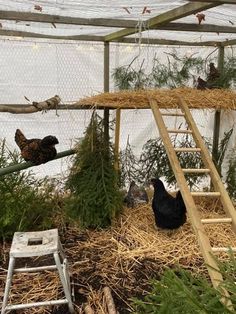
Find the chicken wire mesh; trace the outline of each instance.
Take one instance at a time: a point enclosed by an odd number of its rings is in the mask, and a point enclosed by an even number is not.
[[[15,40],[3,39],[0,46],[0,63],[1,67],[0,90],[1,104],[28,104],[34,101],[41,101],[58,94],[62,100],[62,104],[71,104],[83,97],[98,93],[103,92],[104,54],[104,47],[103,43],[74,42],[68,43],[60,41],[51,42],[43,40]],[[6,138],[6,143],[11,150],[18,149],[14,141],[14,133],[17,128],[21,129],[28,138],[41,138],[49,134],[55,135],[59,140],[58,151],[63,151],[73,147],[75,141],[82,137],[86,127],[90,120],[91,110],[73,110],[65,109],[57,112],[49,111],[45,113],[21,114],[0,113],[1,128],[0,139]],[[137,37],[137,45],[119,44],[110,44],[110,90],[116,90],[112,74],[116,67],[129,64],[135,59],[133,65],[137,70],[144,61],[146,72],[151,71],[153,57],[157,58],[162,62],[167,62],[166,53],[173,51],[171,47],[158,47],[150,45],[141,45]],[[155,138],[159,135],[151,110],[123,110],[121,114],[120,148],[125,149],[128,139],[135,154],[139,155],[144,144],[151,138]],[[209,138],[213,137],[214,112],[207,110],[194,110],[193,115],[202,135]],[[70,163],[68,158],[63,158],[34,168],[34,172],[41,176],[58,174],[64,175]],[[186,56],[194,54],[199,55],[207,59],[209,55],[217,57],[217,51],[214,47],[198,49],[191,47],[185,48],[175,47],[176,52]],[[223,113],[223,118],[221,124],[221,136],[229,127],[233,127],[235,119],[232,113]],[[172,119],[166,122],[172,127],[180,125],[180,121]],[[231,140],[230,147],[235,146],[235,133]],[[115,118],[115,111],[111,111],[111,120]],[[227,53],[233,53],[229,48]],[[100,111],[101,116],[104,111]]]

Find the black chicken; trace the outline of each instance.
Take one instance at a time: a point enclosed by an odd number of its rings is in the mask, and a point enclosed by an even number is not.
[[[154,194],[152,204],[152,206],[155,218],[156,225],[161,228],[168,229],[174,229],[179,227],[186,222],[186,208],[182,198],[181,192],[178,191],[175,198],[168,193],[165,189],[163,182],[159,178],[151,180],[154,188]]]
[[[29,161],[37,165],[48,162],[48,161],[53,159],[56,157],[57,153],[56,148],[55,150],[55,145],[59,143],[57,138],[54,136],[50,136],[52,135],[47,136],[42,139],[27,139],[22,132],[18,129],[17,128],[15,135],[15,140],[21,151],[21,155],[24,159],[25,161]]]
[[[124,203],[128,204],[127,205],[127,207],[132,207],[133,209],[136,204],[144,203],[148,203],[149,200],[148,197],[146,190],[142,187],[138,187],[138,185],[134,182],[136,181],[132,181],[129,188],[128,192],[124,199]]]
[[[203,90],[207,88],[207,82],[204,80],[199,76],[197,80],[197,89]]]

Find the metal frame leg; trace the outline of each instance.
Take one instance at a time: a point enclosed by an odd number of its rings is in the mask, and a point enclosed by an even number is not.
[[[54,258],[59,274],[60,279],[62,284],[66,299],[68,300],[68,305],[70,313],[74,313],[74,309],[71,297],[71,294],[69,289],[69,285],[67,284],[67,280],[65,276],[61,265],[60,258],[58,253],[54,253]]]
[[[7,305],[8,297],[9,299],[9,294],[11,286],[12,279],[13,275],[15,262],[15,258],[14,257],[10,257],[9,262],[7,276],[5,288],[3,300],[1,314],[3,314],[5,313],[5,309]]]

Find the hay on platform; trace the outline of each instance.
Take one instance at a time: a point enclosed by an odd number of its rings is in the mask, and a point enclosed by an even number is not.
[[[151,205],[139,205],[135,208],[125,208],[121,217],[116,221],[112,227],[106,230],[98,231],[80,230],[75,227],[61,233],[61,237],[70,265],[73,282],[73,294],[75,295],[76,313],[84,313],[84,305],[88,304],[95,312],[107,314],[102,288],[106,286],[110,287],[117,309],[121,311],[122,307],[132,311],[130,297],[142,295],[147,291],[150,278],[159,278],[166,266],[179,265],[195,273],[208,274],[196,238],[189,221],[177,230],[167,231],[156,228]],[[55,273],[47,271],[41,274],[30,273],[27,281],[25,275],[19,273],[13,282],[12,301],[20,302],[25,301],[29,302],[51,300],[63,295],[59,280]],[[228,224],[215,224],[206,227],[212,246],[236,246],[236,236]],[[212,198],[205,199],[199,198],[197,204],[201,218],[207,218],[226,217],[219,202]],[[0,270],[0,297],[3,297],[3,286],[6,276],[6,268]],[[52,313],[48,310],[38,308],[21,311],[21,313]],[[68,313],[60,308],[57,312],[54,309],[54,313]],[[5,250],[5,256],[9,253],[10,244]],[[220,258],[226,258],[225,252]]]
[[[236,93],[232,90],[221,89],[201,90],[184,87],[186,88],[166,89],[143,90],[111,92],[112,93],[104,93],[82,99],[78,102],[76,104],[82,107],[108,107],[112,108],[135,109],[143,109],[150,108],[149,103],[149,99],[155,99],[160,107],[168,109],[175,108],[178,106],[178,98],[175,96],[180,96],[184,98],[190,108],[201,109],[231,109],[236,110]]]

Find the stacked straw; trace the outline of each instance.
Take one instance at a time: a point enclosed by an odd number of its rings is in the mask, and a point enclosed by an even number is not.
[[[179,229],[171,231],[156,228],[151,204],[139,206],[135,208],[125,208],[121,217],[109,229],[98,231],[81,230],[75,227],[71,227],[65,231],[61,232],[61,239],[69,261],[73,284],[72,290],[75,302],[76,313],[94,313],[109,314],[104,292],[104,287],[109,287],[117,310],[121,314],[132,312],[131,297],[144,295],[149,289],[149,279],[154,278],[159,279],[165,267],[179,265],[196,273],[200,273],[207,276],[207,271],[197,243],[196,237],[192,230],[189,221]],[[17,274],[13,282],[11,302],[30,302],[55,299],[62,296],[62,290],[56,273],[46,272],[39,274]],[[236,246],[235,235],[229,226],[224,224],[205,226],[212,246]],[[211,199],[205,200],[199,197],[198,206],[201,218],[216,218],[225,216],[218,201]],[[39,308],[21,311],[21,313],[68,313],[66,306],[43,309]],[[2,259],[2,267],[0,273],[0,299],[3,295],[3,283],[5,283],[7,262]],[[2,257],[8,256],[10,244],[2,249]],[[221,258],[226,258],[226,254],[222,253]]]
[[[200,90],[185,87],[183,88],[178,88],[170,90],[168,89],[142,90],[129,91],[129,90],[110,93],[104,93],[82,99],[75,104],[84,107],[102,107],[130,109],[145,109],[150,108],[149,103],[149,99],[156,99],[157,102],[160,108],[172,109],[178,107],[178,100],[177,96],[183,97],[187,102],[190,108],[201,109],[231,109],[236,110],[236,93],[232,90],[220,89]]]

